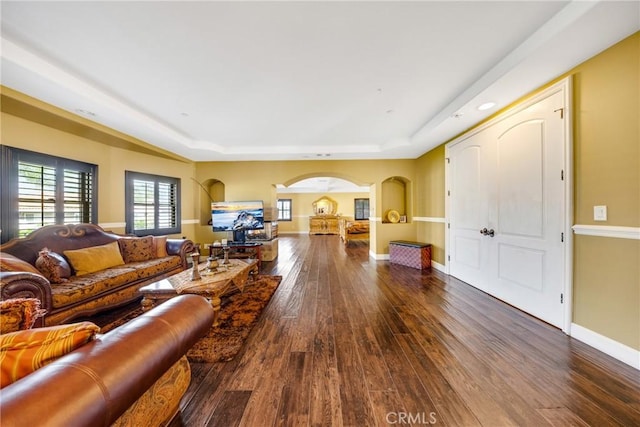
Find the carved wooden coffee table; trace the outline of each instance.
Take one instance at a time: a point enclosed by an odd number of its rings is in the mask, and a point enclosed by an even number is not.
[[[210,300],[214,311],[214,322],[213,326],[217,326],[220,309],[221,297],[234,288],[243,291],[245,285],[250,276],[257,274],[257,267],[258,261],[254,259],[230,259],[228,264],[220,266],[216,269],[206,270],[206,263],[199,264],[200,279],[192,280],[192,269],[188,269],[177,274],[145,286],[139,290],[143,297],[141,304],[144,312],[180,294],[195,294],[203,296]]]

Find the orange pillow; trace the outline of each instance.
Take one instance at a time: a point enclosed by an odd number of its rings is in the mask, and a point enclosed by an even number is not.
[[[39,328],[14,332],[0,336],[0,388],[8,385],[24,377],[51,362],[91,341],[101,329],[91,322],[81,322],[79,323]]]

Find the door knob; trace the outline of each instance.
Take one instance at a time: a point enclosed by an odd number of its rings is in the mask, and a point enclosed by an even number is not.
[[[480,234],[487,236],[494,237],[495,233],[496,232],[492,229],[482,228],[484,229],[480,230]]]

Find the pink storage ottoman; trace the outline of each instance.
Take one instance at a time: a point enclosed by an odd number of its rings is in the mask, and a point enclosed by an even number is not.
[[[431,244],[417,242],[397,240],[399,241],[391,241],[389,244],[389,252],[390,262],[422,270],[431,267]]]

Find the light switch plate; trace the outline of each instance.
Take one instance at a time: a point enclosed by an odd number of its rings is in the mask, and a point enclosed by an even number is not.
[[[607,219],[607,206],[594,206],[594,221],[606,221]]]

